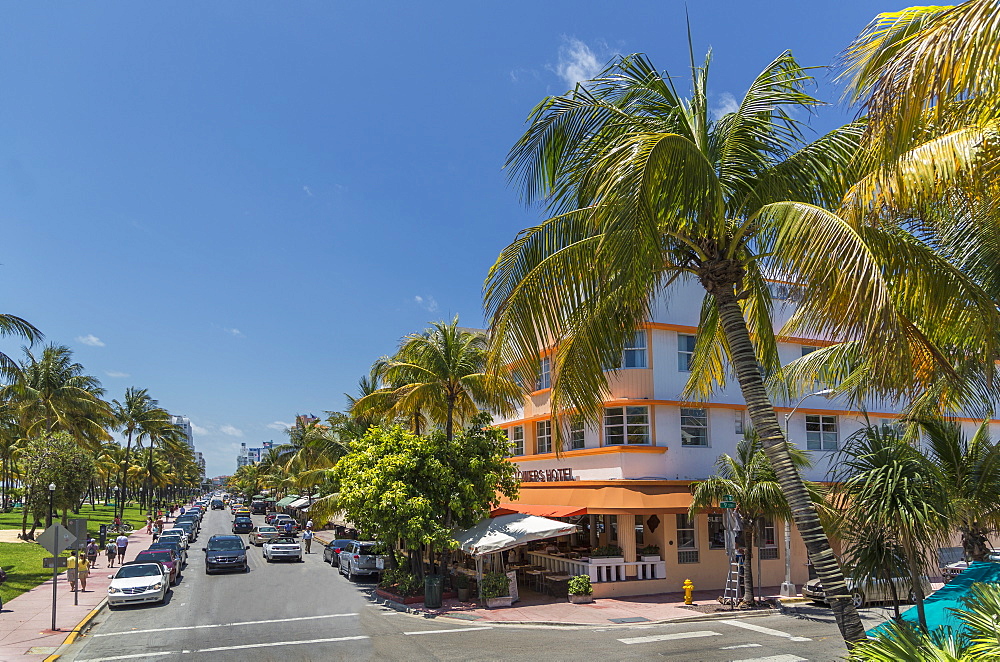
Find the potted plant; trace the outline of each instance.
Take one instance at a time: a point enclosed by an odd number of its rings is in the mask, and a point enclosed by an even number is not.
[[[507,607],[511,606],[513,599],[509,594],[509,578],[504,573],[487,573],[483,578],[481,587],[482,597],[486,600],[487,608]]]
[[[620,559],[622,563],[624,559],[622,548],[619,546],[610,544],[594,548],[591,553],[591,559]]]
[[[578,604],[593,603],[593,588],[589,575],[582,574],[570,578],[568,585],[568,598],[570,603]]]
[[[457,592],[458,600],[462,602],[467,602],[469,597],[469,579],[467,575],[460,573],[454,576],[453,583]]]
[[[643,547],[639,550],[641,561],[646,562],[653,562],[661,560],[659,546],[650,544]]]

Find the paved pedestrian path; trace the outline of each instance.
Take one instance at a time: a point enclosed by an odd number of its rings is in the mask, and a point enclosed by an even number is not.
[[[0,614],[0,659],[4,662],[40,661],[54,653],[83,619],[104,601],[110,581],[106,555],[102,552],[88,579],[87,591],[75,594],[71,591],[64,570],[57,576],[56,626],[60,632],[47,632],[51,626],[52,579],[5,603]],[[143,528],[130,534],[125,561],[132,561],[139,551],[146,549],[152,541],[152,536]],[[78,604],[74,605],[74,595],[78,596]]]

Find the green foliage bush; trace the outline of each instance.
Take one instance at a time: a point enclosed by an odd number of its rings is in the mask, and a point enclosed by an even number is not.
[[[621,547],[616,545],[605,545],[592,549],[591,556],[601,556],[614,557],[623,556],[623,551]]]
[[[469,580],[468,576],[462,573],[459,573],[454,576],[452,581],[455,588],[469,588]]]
[[[398,567],[393,569],[386,569],[381,573],[381,577],[379,583],[379,587],[394,594],[405,597],[409,597],[419,595],[423,593],[423,585],[421,581],[407,569],[402,567]]]
[[[639,554],[644,555],[660,555],[660,550],[659,546],[650,544],[643,547],[639,550]]]
[[[591,595],[593,592],[592,584],[589,575],[576,575],[578,576],[571,577],[568,583],[568,593],[572,595]]]
[[[508,596],[510,588],[509,579],[504,573],[487,573],[483,578],[481,590],[483,598],[486,599]]]

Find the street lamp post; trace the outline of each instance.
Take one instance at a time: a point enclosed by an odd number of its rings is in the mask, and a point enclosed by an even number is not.
[[[55,552],[53,560],[52,600],[51,619],[51,630],[56,631],[56,614],[57,592],[57,585],[58,567],[56,560],[59,554]],[[47,529],[52,525],[53,512],[54,494],[56,487],[55,483],[48,484],[49,497],[49,501]]]
[[[46,527],[50,527],[52,524],[53,516],[54,494],[56,486],[53,482],[48,485],[49,497],[49,504]]]
[[[791,523],[787,519],[784,523],[785,572],[785,579],[780,588],[780,595],[784,597],[793,597],[799,594],[795,585],[791,580]],[[805,395],[794,406],[784,417],[784,430],[786,443],[791,443],[789,435],[789,422],[791,417],[802,404],[807,399],[814,396],[828,396],[834,392],[833,389],[825,389]]]

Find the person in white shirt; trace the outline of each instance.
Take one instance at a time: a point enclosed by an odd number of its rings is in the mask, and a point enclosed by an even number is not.
[[[305,553],[311,553],[311,547],[312,541],[314,534],[310,526],[308,525],[302,536],[305,544]]]

